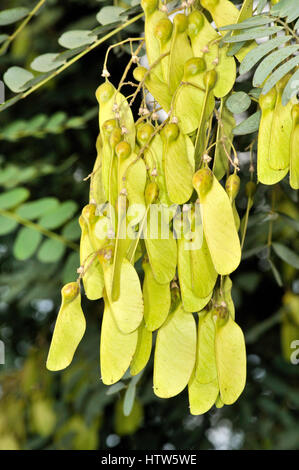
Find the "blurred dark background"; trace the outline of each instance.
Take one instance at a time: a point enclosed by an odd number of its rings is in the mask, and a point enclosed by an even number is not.
[[[61,373],[51,373],[45,369],[46,356],[60,301],[60,290],[63,284],[76,279],[76,268],[79,264],[78,247],[80,233],[77,220],[82,208],[88,201],[89,185],[82,180],[91,172],[96,155],[95,144],[98,132],[96,89],[102,80],[100,73],[108,44],[142,32],[143,22],[139,21],[127,30],[98,47],[34,93],[0,113],[0,182],[2,195],[19,187],[28,190],[27,203],[50,197],[56,199],[57,208],[68,201],[61,223],[48,229],[71,243],[50,246],[54,255],[48,260],[41,247],[48,239],[43,236],[32,256],[24,253],[19,233],[23,225],[0,214],[0,339],[5,345],[5,364],[0,366],[0,449],[296,449],[299,442],[299,365],[291,364],[285,346],[290,329],[299,340],[298,323],[294,319],[298,314],[299,275],[294,269],[278,260],[276,266],[283,285],[279,286],[265,259],[265,249],[255,249],[265,245],[269,226],[270,196],[268,188],[259,187],[250,221],[243,262],[232,278],[237,320],[247,336],[248,378],[244,393],[235,405],[213,410],[203,416],[189,415],[187,392],[166,401],[154,396],[152,388],[152,362],[148,365],[137,386],[137,395],[131,415],[125,418],[122,410],[123,390],[115,393],[100,382],[99,346],[102,303],[83,300],[88,329],[71,366]],[[111,1],[81,0],[47,0],[46,5],[0,57],[0,79],[10,66],[29,68],[34,57],[47,52],[63,52],[56,40],[66,31],[97,28],[96,14],[104,6],[111,5]],[[278,192],[277,211],[298,221],[298,198],[282,184]],[[298,250],[298,226],[287,224],[279,217],[273,218],[273,237],[278,240],[287,239]],[[126,47],[121,47],[110,54],[109,69],[113,83],[118,82],[129,58]],[[244,186],[249,174],[244,166],[242,188],[236,204],[242,216],[246,206]],[[10,0],[1,2],[1,9],[23,6],[32,8],[36,2]],[[39,226],[42,216],[37,220],[32,217],[13,205],[6,210],[21,214]],[[244,137],[237,139],[236,146],[241,152],[248,143]],[[17,25],[1,26],[0,33],[10,34]],[[6,88],[6,100],[15,95]],[[129,1],[118,4],[126,8],[132,6]],[[128,384],[129,377],[122,382]]]

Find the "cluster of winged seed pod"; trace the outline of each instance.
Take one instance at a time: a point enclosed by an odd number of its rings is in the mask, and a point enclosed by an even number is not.
[[[299,189],[299,161],[298,156],[299,134],[299,104],[293,104],[291,100],[286,106],[282,106],[282,92],[291,75],[286,75],[265,95],[260,96],[259,103],[261,110],[261,118],[259,135],[258,140],[258,154],[257,158],[258,164],[257,168],[259,181],[264,184],[271,185],[280,181],[289,173],[290,186],[294,189]]]
[[[100,358],[101,378],[105,384],[113,384],[120,380],[129,368],[133,377],[145,368],[154,349],[153,393],[162,398],[175,396],[188,386],[191,414],[202,414],[214,405],[232,404],[242,392],[246,378],[246,353],[243,333],[235,321],[235,313],[231,293],[232,283],[229,276],[240,264],[241,254],[239,235],[240,221],[235,204],[240,182],[237,173],[237,159],[231,160],[233,116],[224,105],[226,97],[233,87],[236,76],[235,58],[226,55],[227,46],[220,47],[221,36],[211,25],[206,16],[191,5],[186,14],[178,13],[171,22],[165,9],[159,9],[158,0],[142,0],[145,17],[145,42],[149,68],[136,66],[132,74],[137,82],[130,102],[121,92],[125,75],[116,89],[107,77],[96,91],[99,108],[99,136],[96,144],[97,156],[91,176],[90,203],[84,207],[79,221],[82,231],[80,249],[81,264],[78,283],[70,283],[62,289],[62,304],[57,320],[47,362],[48,370],[59,370],[68,366],[85,331],[85,320],[81,308],[80,283],[82,279],[86,296],[91,300],[103,298],[105,303],[101,331]],[[217,6],[222,0],[201,2],[209,10],[217,26],[221,26]],[[135,122],[130,106],[140,91],[142,102],[141,117]],[[225,0],[230,10],[228,23],[238,19],[234,5]],[[161,107],[167,112],[167,118],[159,124],[155,116]],[[152,94],[154,104],[151,111],[146,108],[146,93]],[[225,187],[218,181],[226,177]],[[254,192],[249,188],[251,199]]]

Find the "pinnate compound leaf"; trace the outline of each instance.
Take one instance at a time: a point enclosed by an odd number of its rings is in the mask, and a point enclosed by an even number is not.
[[[259,45],[254,49],[249,52],[245,57],[241,63],[239,70],[240,74],[245,74],[255,66],[260,59],[261,59],[274,49],[279,46],[285,43],[292,38],[289,36],[284,36],[282,37],[278,37],[266,42]]]
[[[255,72],[253,79],[253,85],[256,87],[260,87],[265,80],[270,74],[276,66],[280,64],[294,53],[299,50],[299,45],[291,45],[293,46],[288,46],[280,49],[274,52],[269,55],[260,63]]]
[[[262,93],[262,94],[266,94],[275,86],[278,81],[282,78],[295,67],[299,64],[299,55],[297,55],[276,69],[270,77],[266,82],[263,88]]]
[[[66,201],[61,204],[57,207],[41,217],[38,223],[44,227],[44,228],[53,230],[64,224],[68,220],[73,216],[77,209],[77,204],[73,201]]]

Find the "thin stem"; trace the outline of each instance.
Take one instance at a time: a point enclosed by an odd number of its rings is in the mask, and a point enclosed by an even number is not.
[[[79,251],[79,246],[71,241],[62,236],[50,231],[46,229],[40,225],[28,220],[21,217],[15,213],[0,208],[0,215],[12,219],[16,221],[20,224],[27,227],[31,228],[48,237],[52,239],[60,242],[67,246],[75,251]]]
[[[244,226],[242,234],[241,246],[241,250],[242,252],[243,248],[245,240],[248,224],[249,214],[251,206],[252,198],[249,197],[247,201],[247,204],[245,216]]]
[[[98,46],[103,43],[108,39],[138,20],[143,17],[144,13],[140,13],[140,14],[136,16],[129,20],[125,23],[103,37],[99,39],[85,49],[80,53],[64,64],[60,67],[54,72],[43,80],[31,88],[27,91],[21,94],[21,99],[25,98],[35,91],[41,87],[53,78],[57,76],[66,69]],[[0,113],[2,108],[8,102],[4,102],[0,107]]]

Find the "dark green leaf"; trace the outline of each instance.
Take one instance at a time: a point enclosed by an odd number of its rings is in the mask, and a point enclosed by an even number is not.
[[[6,235],[9,233],[10,233],[15,230],[15,229],[18,225],[17,221],[14,220],[4,216],[0,215],[0,234],[1,236]]]
[[[26,219],[33,220],[38,218],[50,211],[58,207],[59,201],[55,198],[47,197],[49,198],[42,198],[36,201],[29,202],[22,205],[18,207],[17,211],[16,211],[18,215]]]
[[[16,93],[26,90],[29,87],[25,85],[25,84],[34,77],[32,73],[25,69],[17,66],[13,66],[8,69],[4,74],[3,79],[5,83],[10,89],[11,90]]]
[[[272,53],[268,56],[261,62],[257,68],[253,77],[253,85],[257,87],[261,86],[266,79],[277,65],[281,64],[286,59],[293,54],[299,49],[299,45],[292,45],[278,50]]]
[[[292,76],[289,80],[287,84],[284,89],[282,97],[282,102],[283,106],[287,105],[287,104],[292,98],[294,96],[299,93],[299,70],[297,70]]]
[[[29,12],[28,8],[20,7],[16,7],[18,8],[13,8],[1,11],[0,14],[0,26],[3,26],[8,25],[14,23],[22,19],[26,16],[27,16]]]
[[[224,42],[229,43],[239,42],[244,41],[267,37],[280,31],[284,28],[283,27],[277,26],[272,26],[274,27],[262,28],[252,28],[246,32],[239,34],[235,36],[231,36],[224,40]]]
[[[38,223],[44,227],[44,228],[54,230],[62,225],[73,216],[77,209],[77,204],[73,201],[67,201],[59,205],[56,209],[55,209],[41,217]]]
[[[277,69],[273,73],[270,77],[266,82],[263,88],[262,93],[263,94],[267,94],[276,84],[282,78],[295,67],[299,64],[299,55],[297,55],[287,62],[282,65]]]

